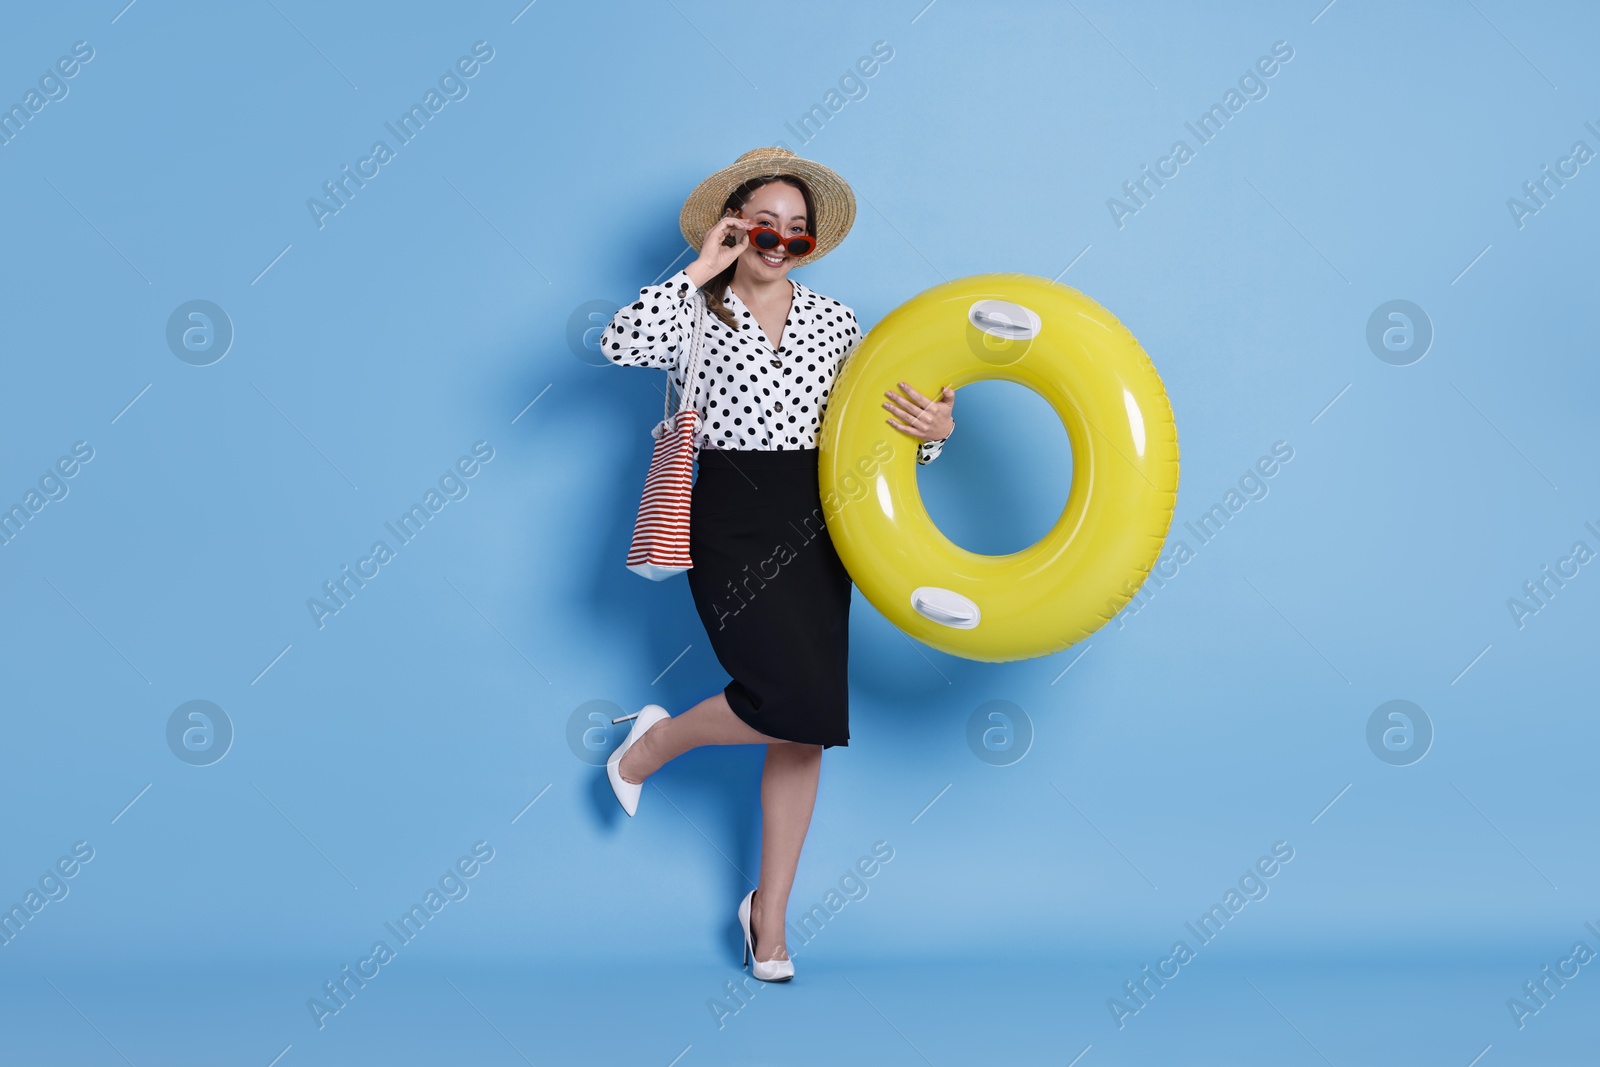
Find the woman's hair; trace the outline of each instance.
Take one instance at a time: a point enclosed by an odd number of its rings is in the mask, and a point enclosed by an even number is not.
[[[817,224],[814,203],[810,189],[802,179],[791,175],[778,175],[750,179],[735,188],[729,195],[724,205],[724,213],[729,209],[741,211],[753,192],[758,188],[772,181],[783,181],[797,188],[801,193],[806,205],[806,233],[815,237]],[[736,271],[737,259],[720,273],[709,280],[702,289],[706,297],[708,310],[735,332],[740,328],[731,311],[725,306],[724,297]]]

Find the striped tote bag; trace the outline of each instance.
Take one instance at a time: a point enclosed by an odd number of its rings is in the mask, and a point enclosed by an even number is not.
[[[689,404],[689,395],[680,396],[680,406],[675,415],[670,412],[671,376],[669,372],[663,419],[651,431],[655,443],[626,562],[629,571],[653,580],[662,580],[690,569],[689,532],[692,474],[701,419],[698,410]],[[706,304],[703,293],[696,293],[696,318],[686,382],[690,396],[693,392]]]

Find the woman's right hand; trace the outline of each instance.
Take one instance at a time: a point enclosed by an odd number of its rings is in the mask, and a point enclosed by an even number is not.
[[[748,231],[759,224],[754,221],[735,217],[729,212],[705,233],[699,257],[687,268],[698,286],[702,286],[729,266],[749,247]],[[735,243],[729,247],[724,240],[731,235],[736,238]]]

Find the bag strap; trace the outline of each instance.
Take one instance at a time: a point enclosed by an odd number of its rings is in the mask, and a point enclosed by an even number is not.
[[[685,377],[685,389],[680,390],[680,412],[687,410],[689,397],[693,395],[695,384],[694,374],[698,363],[705,313],[707,304],[702,290],[697,290],[695,295],[696,305],[696,315],[693,336],[691,340],[691,354]],[[670,403],[672,388],[672,374],[668,371],[668,387],[664,392],[664,405],[663,422],[671,418]]]

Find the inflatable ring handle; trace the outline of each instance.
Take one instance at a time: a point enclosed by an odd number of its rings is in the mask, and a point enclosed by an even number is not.
[[[1110,620],[1136,593],[1162,550],[1172,519],[1179,477],[1179,451],[1173,411],[1157,371],[1133,335],[1104,307],[1074,288],[1027,274],[983,274],[940,284],[895,309],[865,337],[840,369],[826,403],[819,441],[819,486],[829,536],[854,583],[874,606],[904,632],[943,652],[980,661],[1001,662],[1052,654],[1079,642]],[[1072,452],[1073,482],[1063,511],[1044,538],[1018,551],[994,557],[955,546],[934,524],[923,505],[917,482],[916,439],[884,423],[881,395],[903,379],[927,396],[987,378],[1012,381],[1039,393],[1063,421]]]

